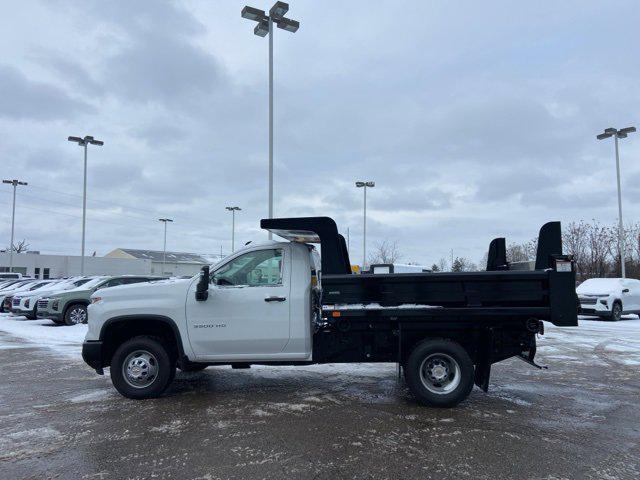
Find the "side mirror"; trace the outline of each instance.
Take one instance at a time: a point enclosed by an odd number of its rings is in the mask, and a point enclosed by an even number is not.
[[[622,293],[629,293],[630,290],[627,288],[626,288],[622,290]]]
[[[196,287],[195,297],[196,301],[207,301],[208,297],[209,278],[210,274],[208,265],[202,267],[199,280]]]

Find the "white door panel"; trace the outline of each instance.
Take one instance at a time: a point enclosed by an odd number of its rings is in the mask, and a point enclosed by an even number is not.
[[[269,356],[276,355],[283,351],[290,338],[290,259],[284,249],[263,249],[248,252],[234,258],[213,272],[212,277],[218,284],[210,283],[208,300],[201,302],[195,301],[195,281],[187,300],[186,313],[191,345],[197,357],[222,357],[233,358],[239,356]]]

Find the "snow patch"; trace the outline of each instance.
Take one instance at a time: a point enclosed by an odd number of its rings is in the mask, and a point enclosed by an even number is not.
[[[56,325],[50,320],[40,320],[30,321],[23,317],[15,317],[4,314],[0,314],[0,331],[8,334],[14,337],[26,340],[30,346],[43,346],[51,349],[58,353],[69,356],[80,358],[81,354],[81,346],[87,332],[87,325],[61,326]],[[0,347],[7,348],[16,344],[7,342],[0,343]]]

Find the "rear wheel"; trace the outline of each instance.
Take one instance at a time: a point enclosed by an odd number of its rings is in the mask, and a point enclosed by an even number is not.
[[[88,322],[87,321],[87,307],[83,304],[72,304],[67,310],[64,317],[64,321],[66,325],[74,325]]]
[[[167,348],[158,338],[146,336],[137,336],[123,343],[115,352],[112,358],[110,371],[113,385],[124,397],[135,399],[155,398],[161,395],[174,378],[175,374],[175,361],[171,357]]]
[[[417,345],[410,354],[405,366],[405,377],[410,390],[417,400],[424,405],[438,407],[452,407],[468,397],[473,387],[474,369],[472,360],[462,346],[456,342],[442,339],[423,341]]]

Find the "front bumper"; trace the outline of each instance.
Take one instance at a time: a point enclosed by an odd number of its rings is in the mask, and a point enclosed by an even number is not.
[[[22,316],[30,316],[34,314],[34,310],[32,309],[27,309],[21,306],[15,306],[11,308],[11,312],[13,315]]]
[[[602,299],[598,299],[594,304],[593,302],[587,303],[580,303],[579,314],[583,315],[606,316],[611,315],[611,311],[609,307],[609,303],[608,299],[604,298]]]
[[[37,318],[48,319],[58,320],[62,320],[62,315],[60,312],[56,312],[42,311],[38,309],[36,313]]]
[[[102,354],[103,352],[103,341],[84,341],[82,348],[82,357],[85,362],[99,373],[102,374],[103,362]]]

